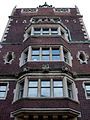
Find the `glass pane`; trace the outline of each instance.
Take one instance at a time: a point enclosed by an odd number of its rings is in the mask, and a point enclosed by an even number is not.
[[[32,50],[32,55],[39,55],[40,54],[40,50],[38,49],[34,50]]]
[[[41,87],[50,87],[50,81],[41,81]]]
[[[60,60],[60,56],[52,56],[52,60]]]
[[[46,50],[42,50],[42,54],[45,55],[46,55],[50,54],[50,50],[48,49],[44,49]]]
[[[50,97],[50,88],[41,88],[41,97]]]
[[[72,91],[68,89],[68,97],[72,98]]]
[[[58,49],[53,49],[52,52],[53,56],[54,55],[60,54],[60,50]]]
[[[6,86],[0,86],[0,91],[6,91]]]
[[[62,87],[62,81],[54,81],[54,87]]]
[[[49,31],[49,28],[43,28],[43,31]]]
[[[90,85],[86,85],[86,90],[90,90]]]
[[[63,88],[54,88],[54,97],[62,97],[63,95]]]
[[[50,57],[48,56],[42,56],[42,60],[46,60],[46,61],[50,59]]]
[[[34,28],[35,33],[36,31],[40,31],[42,29],[40,28]]]
[[[38,81],[29,81],[29,87],[37,87],[38,85]]]
[[[5,97],[5,93],[7,92],[0,92],[0,98],[4,98]]]
[[[37,97],[37,88],[29,88],[28,91],[28,96],[31,97]]]
[[[58,29],[56,28],[51,28],[52,33],[53,31],[57,32]]]
[[[40,60],[40,56],[32,56],[32,60],[35,61],[36,61]]]

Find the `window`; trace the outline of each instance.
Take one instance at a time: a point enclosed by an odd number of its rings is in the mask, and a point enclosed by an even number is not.
[[[85,83],[86,96],[89,98],[90,98],[90,83]]]
[[[6,98],[7,90],[7,83],[0,83],[0,99],[5,99]]]
[[[49,28],[43,28],[42,31],[42,35],[49,35]]]
[[[16,98],[16,100],[19,99],[27,97],[32,98],[47,98],[62,97],[67,97],[72,99],[76,99],[76,94],[78,93],[74,93],[75,90],[73,89],[76,89],[75,84],[73,88],[72,86],[74,83],[73,81],[65,77],[63,80],[63,78],[59,79],[31,79],[33,78],[26,79],[17,83],[19,84],[15,87],[20,87],[15,89],[18,91],[16,91],[16,95],[14,95],[18,98]],[[90,84],[86,84],[86,87],[87,95],[90,96]],[[6,87],[2,89],[0,89],[0,92],[4,92],[6,89]],[[17,92],[19,93],[18,96],[17,96]],[[4,96],[3,93],[0,95]]]
[[[24,63],[26,63],[28,59],[28,51],[27,49],[24,53]]]
[[[70,98],[73,98],[72,89],[72,83],[68,81],[67,82],[68,94],[69,99]]]
[[[38,61],[36,62],[41,61],[63,61],[68,64],[72,66],[72,58],[70,52],[63,48],[63,46],[55,46],[55,48],[53,47],[49,47],[43,48],[45,47],[38,47],[40,48],[36,47],[32,47],[32,49],[30,45],[29,47],[22,52],[20,60],[20,66],[21,66],[30,61],[36,61],[34,62]]]
[[[50,97],[50,81],[48,81],[42,80],[41,83],[41,97]]]
[[[60,60],[60,52],[59,48],[52,48],[52,60]]]
[[[64,51],[64,61],[67,63],[69,63],[69,60],[68,51],[64,50],[63,53]]]
[[[51,35],[58,35],[58,28],[51,28]]]
[[[24,81],[23,81],[19,83],[19,99],[23,97],[24,84]]]
[[[42,52],[42,60],[48,61],[49,59],[50,61],[50,52],[49,48],[44,49],[43,47]]]
[[[38,95],[38,81],[36,80],[31,81],[30,79],[28,89],[28,96],[31,97],[37,97]]]
[[[41,33],[41,28],[34,28],[34,35],[40,35]]]
[[[65,33],[62,29],[61,31],[61,35],[64,39],[65,37]]]
[[[63,97],[63,88],[62,81],[58,80],[54,80],[53,83],[53,96],[56,97]]]
[[[38,48],[36,49],[32,49],[32,60],[35,61],[40,60],[40,49]]]

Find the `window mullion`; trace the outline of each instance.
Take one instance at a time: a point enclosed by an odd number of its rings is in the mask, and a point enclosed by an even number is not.
[[[72,86],[72,93],[74,100],[78,101],[77,91],[75,83],[73,81]]]
[[[50,46],[50,60],[52,60],[52,48]]]
[[[70,66],[72,66],[72,59],[71,54],[72,53],[68,52],[68,58]]]
[[[14,91],[14,97],[13,102],[17,100],[18,98],[19,93],[18,95],[19,92],[19,82],[17,82],[16,87]]]
[[[63,61],[64,61],[64,57],[63,46],[60,46],[60,60]]]
[[[38,79],[38,97],[41,97],[41,79]]]
[[[42,59],[42,47],[40,47],[40,54],[39,52],[40,62]]]
[[[50,82],[50,94],[52,98],[54,94],[53,91],[54,91],[53,88],[53,79],[51,79]]]
[[[32,26],[31,31],[31,35],[34,35],[34,28]]]
[[[67,82],[67,78],[65,76],[63,79],[63,95],[64,97],[68,97],[68,93]]]
[[[40,29],[41,32],[41,35],[43,35],[43,29],[41,27],[41,31]]]
[[[61,35],[60,26],[58,28],[58,35]]]
[[[51,35],[51,28],[49,28],[49,35]]]
[[[27,97],[28,89],[28,78],[26,77],[25,76],[24,85],[23,97]]]
[[[31,46],[29,46],[28,55],[28,60],[26,61],[31,61],[31,57],[32,53]]]

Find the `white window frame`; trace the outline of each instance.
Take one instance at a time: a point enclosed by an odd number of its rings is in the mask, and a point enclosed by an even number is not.
[[[32,47],[30,46],[24,50],[21,54],[20,61],[20,67],[26,63],[32,61],[32,62],[36,62],[45,61],[43,62],[48,61],[62,61],[71,66],[72,66],[72,58],[71,54],[67,49],[62,46],[54,46],[40,47],[41,46],[35,47],[34,46]],[[52,59],[53,55],[52,53],[53,49],[58,49],[60,52],[60,59],[54,60]],[[49,60],[43,60],[42,57],[43,56],[42,53],[43,49],[49,49]],[[36,61],[32,60],[32,56],[35,56],[31,54],[33,53],[32,52],[34,49],[38,49],[39,51],[39,56],[38,54],[39,60],[34,60]],[[67,62],[63,59],[65,58],[64,55],[64,51],[66,51],[68,55],[67,58],[68,56],[67,60],[68,58],[68,62]],[[28,51],[27,62],[24,61],[25,57],[25,54],[23,54],[27,51]]]
[[[40,24],[42,25],[38,24],[40,25],[37,24],[36,25],[32,25],[25,31],[24,38],[23,42],[28,39],[28,38],[30,35],[33,36],[60,36],[67,41],[71,40],[70,33],[68,29],[62,24],[58,24],[54,25],[53,26],[52,28],[52,24],[44,24],[46,25],[42,24],[44,25]],[[40,28],[40,31],[38,32],[39,31],[35,32],[34,29],[35,28]],[[46,33],[46,35],[45,33],[44,35],[45,31],[42,30],[45,28],[50,30],[46,31]],[[61,36],[61,31],[65,32],[64,33],[64,36]],[[54,31],[54,32],[50,29],[57,29],[57,31]],[[34,34],[34,33],[38,33],[39,34]],[[30,33],[32,34],[27,34]],[[54,33],[56,34],[51,34]]]
[[[76,86],[74,82],[74,81],[69,78],[65,76],[66,77],[60,78],[62,79],[52,78],[54,79],[50,78],[48,79],[47,77],[46,79],[44,78],[45,79],[41,78],[43,79],[25,77],[25,79],[23,79],[24,83],[24,86],[23,97],[20,99],[25,98],[68,98],[73,100],[78,101],[77,97]],[[38,89],[37,93],[38,91],[37,95],[39,96],[35,97],[32,97],[28,96],[28,86],[30,79],[32,81],[33,80],[37,80],[38,82],[38,86],[37,91]],[[48,81],[49,79],[50,83],[50,97],[41,97],[41,81],[44,81],[42,80]],[[54,93],[53,89],[54,90],[53,82],[54,80],[58,81],[62,81],[62,87],[63,91],[62,89],[63,94],[62,92],[63,96],[61,96],[55,97],[57,96],[54,97],[53,91]],[[18,100],[19,98],[18,99],[19,93],[19,84],[21,80],[17,82],[16,89],[14,97],[14,101]],[[72,83],[72,97],[69,97],[68,92],[67,80],[68,81],[71,83]]]
[[[7,96],[7,94],[9,90],[9,83],[7,82],[0,82],[0,84],[7,84],[6,87],[5,95],[2,99],[2,97],[0,97],[0,100],[5,100]],[[4,86],[2,85],[0,85],[0,86]]]
[[[90,99],[89,95],[88,97],[87,94],[86,85],[84,84],[90,84],[90,81],[85,81],[83,82],[83,86],[85,93],[85,95],[86,99]]]

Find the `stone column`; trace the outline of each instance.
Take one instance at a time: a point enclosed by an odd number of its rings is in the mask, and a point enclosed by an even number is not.
[[[13,102],[17,100],[18,99],[19,89],[19,83],[17,81],[16,88],[14,91],[14,97]]]
[[[72,57],[70,52],[68,52],[69,63],[71,67],[72,65]]]
[[[73,81],[72,85],[72,89],[73,95],[74,100],[78,101],[77,90],[75,83]]]
[[[32,59],[31,55],[32,57],[32,53],[31,46],[29,46],[28,54],[28,58],[27,61],[30,61]]]
[[[64,55],[63,50],[63,46],[60,46],[60,60],[63,61],[64,61]]]
[[[26,76],[24,82],[24,87],[23,96],[24,98],[27,97],[28,89],[28,78]]]
[[[67,78],[65,76],[63,79],[63,93],[64,97],[68,97],[68,93],[67,82]]]
[[[32,26],[31,31],[31,35],[34,35],[34,28]]]

